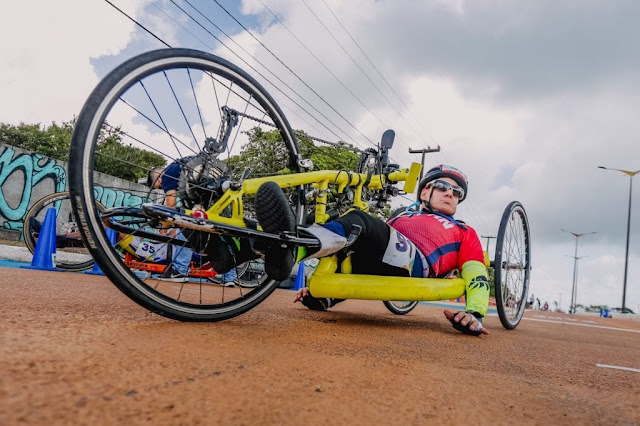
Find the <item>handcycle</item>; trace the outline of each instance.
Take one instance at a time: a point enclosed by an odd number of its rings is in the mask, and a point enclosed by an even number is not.
[[[56,208],[56,255],[55,266],[60,269],[71,271],[82,271],[92,268],[95,261],[82,241],[71,206],[69,191],[64,191],[46,195],[34,203],[25,216],[23,223],[23,232],[25,244],[33,255],[35,250],[47,210],[51,208]],[[119,253],[127,267],[137,271],[139,275],[146,273],[160,275],[164,273],[170,262],[163,258],[157,260],[148,257],[149,249],[143,250],[144,241],[140,241],[140,250],[130,247],[127,239],[121,238],[114,247]],[[250,288],[257,286],[265,278],[263,264],[261,260],[245,262],[237,266],[235,283],[241,287]],[[199,279],[221,285],[222,276],[212,268],[206,258],[194,254],[190,267],[189,278],[193,280]],[[152,250],[168,252],[168,243],[161,246],[153,245]],[[96,202],[99,212],[107,209],[100,202]],[[149,191],[144,199],[151,200]]]
[[[273,292],[279,282],[269,277],[250,291],[230,294],[225,288],[204,288],[196,283],[159,283],[142,279],[127,266],[109,243],[104,230],[105,225],[122,233],[201,250],[213,239],[223,238],[229,243],[240,237],[263,247],[274,244],[292,248],[296,246],[317,247],[318,241],[304,235],[303,223],[323,223],[332,217],[327,205],[330,187],[353,207],[365,211],[394,195],[413,192],[421,167],[415,163],[408,169],[388,162],[388,152],[392,145],[392,133],[386,133],[381,142],[361,163],[361,173],[344,170],[311,170],[314,164],[302,154],[297,139],[308,136],[293,131],[283,112],[266,90],[248,74],[226,60],[203,52],[186,49],[171,49],[149,52],[131,59],[110,72],[92,92],[79,115],[72,139],[69,175],[72,200],[85,243],[105,273],[120,290],[137,303],[150,310],[173,319],[189,321],[219,321],[239,315],[255,307]],[[169,159],[184,161],[178,191],[183,204],[182,211],[150,204],[109,209],[100,212],[92,190],[94,169],[101,156],[98,149],[106,135],[119,138],[129,144],[157,152]],[[386,277],[349,274],[348,262],[341,264],[341,272],[337,273],[337,258],[331,257],[321,260],[309,283],[312,294],[317,297],[362,298],[389,301],[449,300],[462,296],[465,284],[461,278],[445,279]],[[511,202],[501,220],[495,259],[496,299],[501,321],[506,328],[516,328],[523,314],[530,274],[530,235],[526,213],[519,202]],[[264,233],[255,217],[255,194],[261,184],[271,180],[285,190],[299,227],[296,232],[276,234]],[[170,236],[166,228],[178,228],[197,232],[198,240],[180,241]],[[141,167],[127,158],[119,158],[123,163],[133,167]],[[404,181],[402,191],[394,186]],[[248,254],[258,257],[259,249]]]

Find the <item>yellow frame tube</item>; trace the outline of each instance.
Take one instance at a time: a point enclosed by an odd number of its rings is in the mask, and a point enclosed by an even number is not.
[[[448,300],[460,298],[465,292],[465,282],[462,278],[444,279],[397,277],[353,274],[345,274],[334,273],[330,274],[313,274],[308,285],[311,296],[322,298],[327,297],[345,299],[355,299],[376,300],[427,301]]]
[[[342,273],[333,273],[337,268],[337,259],[334,255],[321,260],[309,281],[308,285],[311,295],[315,297],[327,297],[345,299],[418,301],[427,301],[448,300],[460,298],[465,292],[465,283],[462,278],[442,279],[382,276]],[[345,261],[342,265],[345,270]]]
[[[367,174],[349,173],[343,171],[326,170],[303,173],[298,173],[282,175],[276,175],[259,178],[248,179],[243,182],[243,188],[238,191],[228,190],[207,212],[209,220],[236,226],[244,227],[242,197],[246,195],[255,194],[262,183],[273,181],[282,188],[288,188],[306,184],[314,184],[321,192],[316,205],[316,222],[323,223],[329,218],[326,212],[326,191],[329,185],[337,185],[339,192],[343,192],[347,185],[356,188],[355,193],[354,206],[364,211],[368,211],[368,203],[361,201],[362,188],[367,178]],[[395,171],[389,175],[389,180],[396,182],[405,181],[404,192],[413,192],[420,171],[421,165],[417,163],[412,163],[411,168]],[[381,175],[373,175],[367,187],[374,190],[384,188],[385,178]],[[233,206],[231,217],[224,217],[220,215],[229,205]]]

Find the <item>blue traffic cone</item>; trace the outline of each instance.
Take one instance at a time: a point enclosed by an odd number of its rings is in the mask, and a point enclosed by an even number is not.
[[[51,207],[47,209],[44,221],[39,234],[31,264],[30,266],[24,266],[21,268],[53,271],[61,271],[55,267],[56,243],[56,221],[57,213],[55,208]]]
[[[114,229],[108,228],[106,230],[106,234],[112,246],[115,246],[116,242],[117,233]],[[98,262],[94,260],[94,265],[91,271],[84,272],[87,274],[96,275],[105,275],[98,264]]]
[[[301,289],[306,287],[305,281],[304,266],[304,262],[300,260],[299,264],[299,268],[295,278],[294,285],[294,290],[297,291]]]

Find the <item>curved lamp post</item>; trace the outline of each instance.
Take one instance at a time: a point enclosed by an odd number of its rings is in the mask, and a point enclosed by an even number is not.
[[[602,166],[598,166],[598,168],[606,170],[613,170],[621,172],[629,176],[630,179],[628,209],[628,217],[626,237],[626,242],[625,265],[624,269],[623,290],[623,294],[621,311],[623,314],[626,310],[626,287],[627,283],[628,263],[629,251],[630,229],[631,212],[632,190],[632,180],[634,176],[640,172],[640,170],[633,171],[625,170],[621,169],[609,168]]]
[[[568,256],[574,258],[574,267],[573,278],[572,291],[570,305],[569,313],[575,313],[575,308],[577,292],[577,271],[578,273],[577,264],[577,260],[580,258],[577,256],[578,248],[578,239],[582,236],[594,234],[597,232],[581,233],[581,234],[561,229],[561,231],[566,232],[574,236],[576,239],[574,256]]]

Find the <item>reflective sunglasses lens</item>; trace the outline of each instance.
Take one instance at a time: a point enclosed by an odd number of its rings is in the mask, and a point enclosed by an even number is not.
[[[464,194],[464,192],[462,188],[458,186],[450,184],[450,183],[443,181],[436,180],[433,184],[433,187],[445,193],[448,189],[452,189],[452,192],[454,196],[458,198],[462,198]]]

